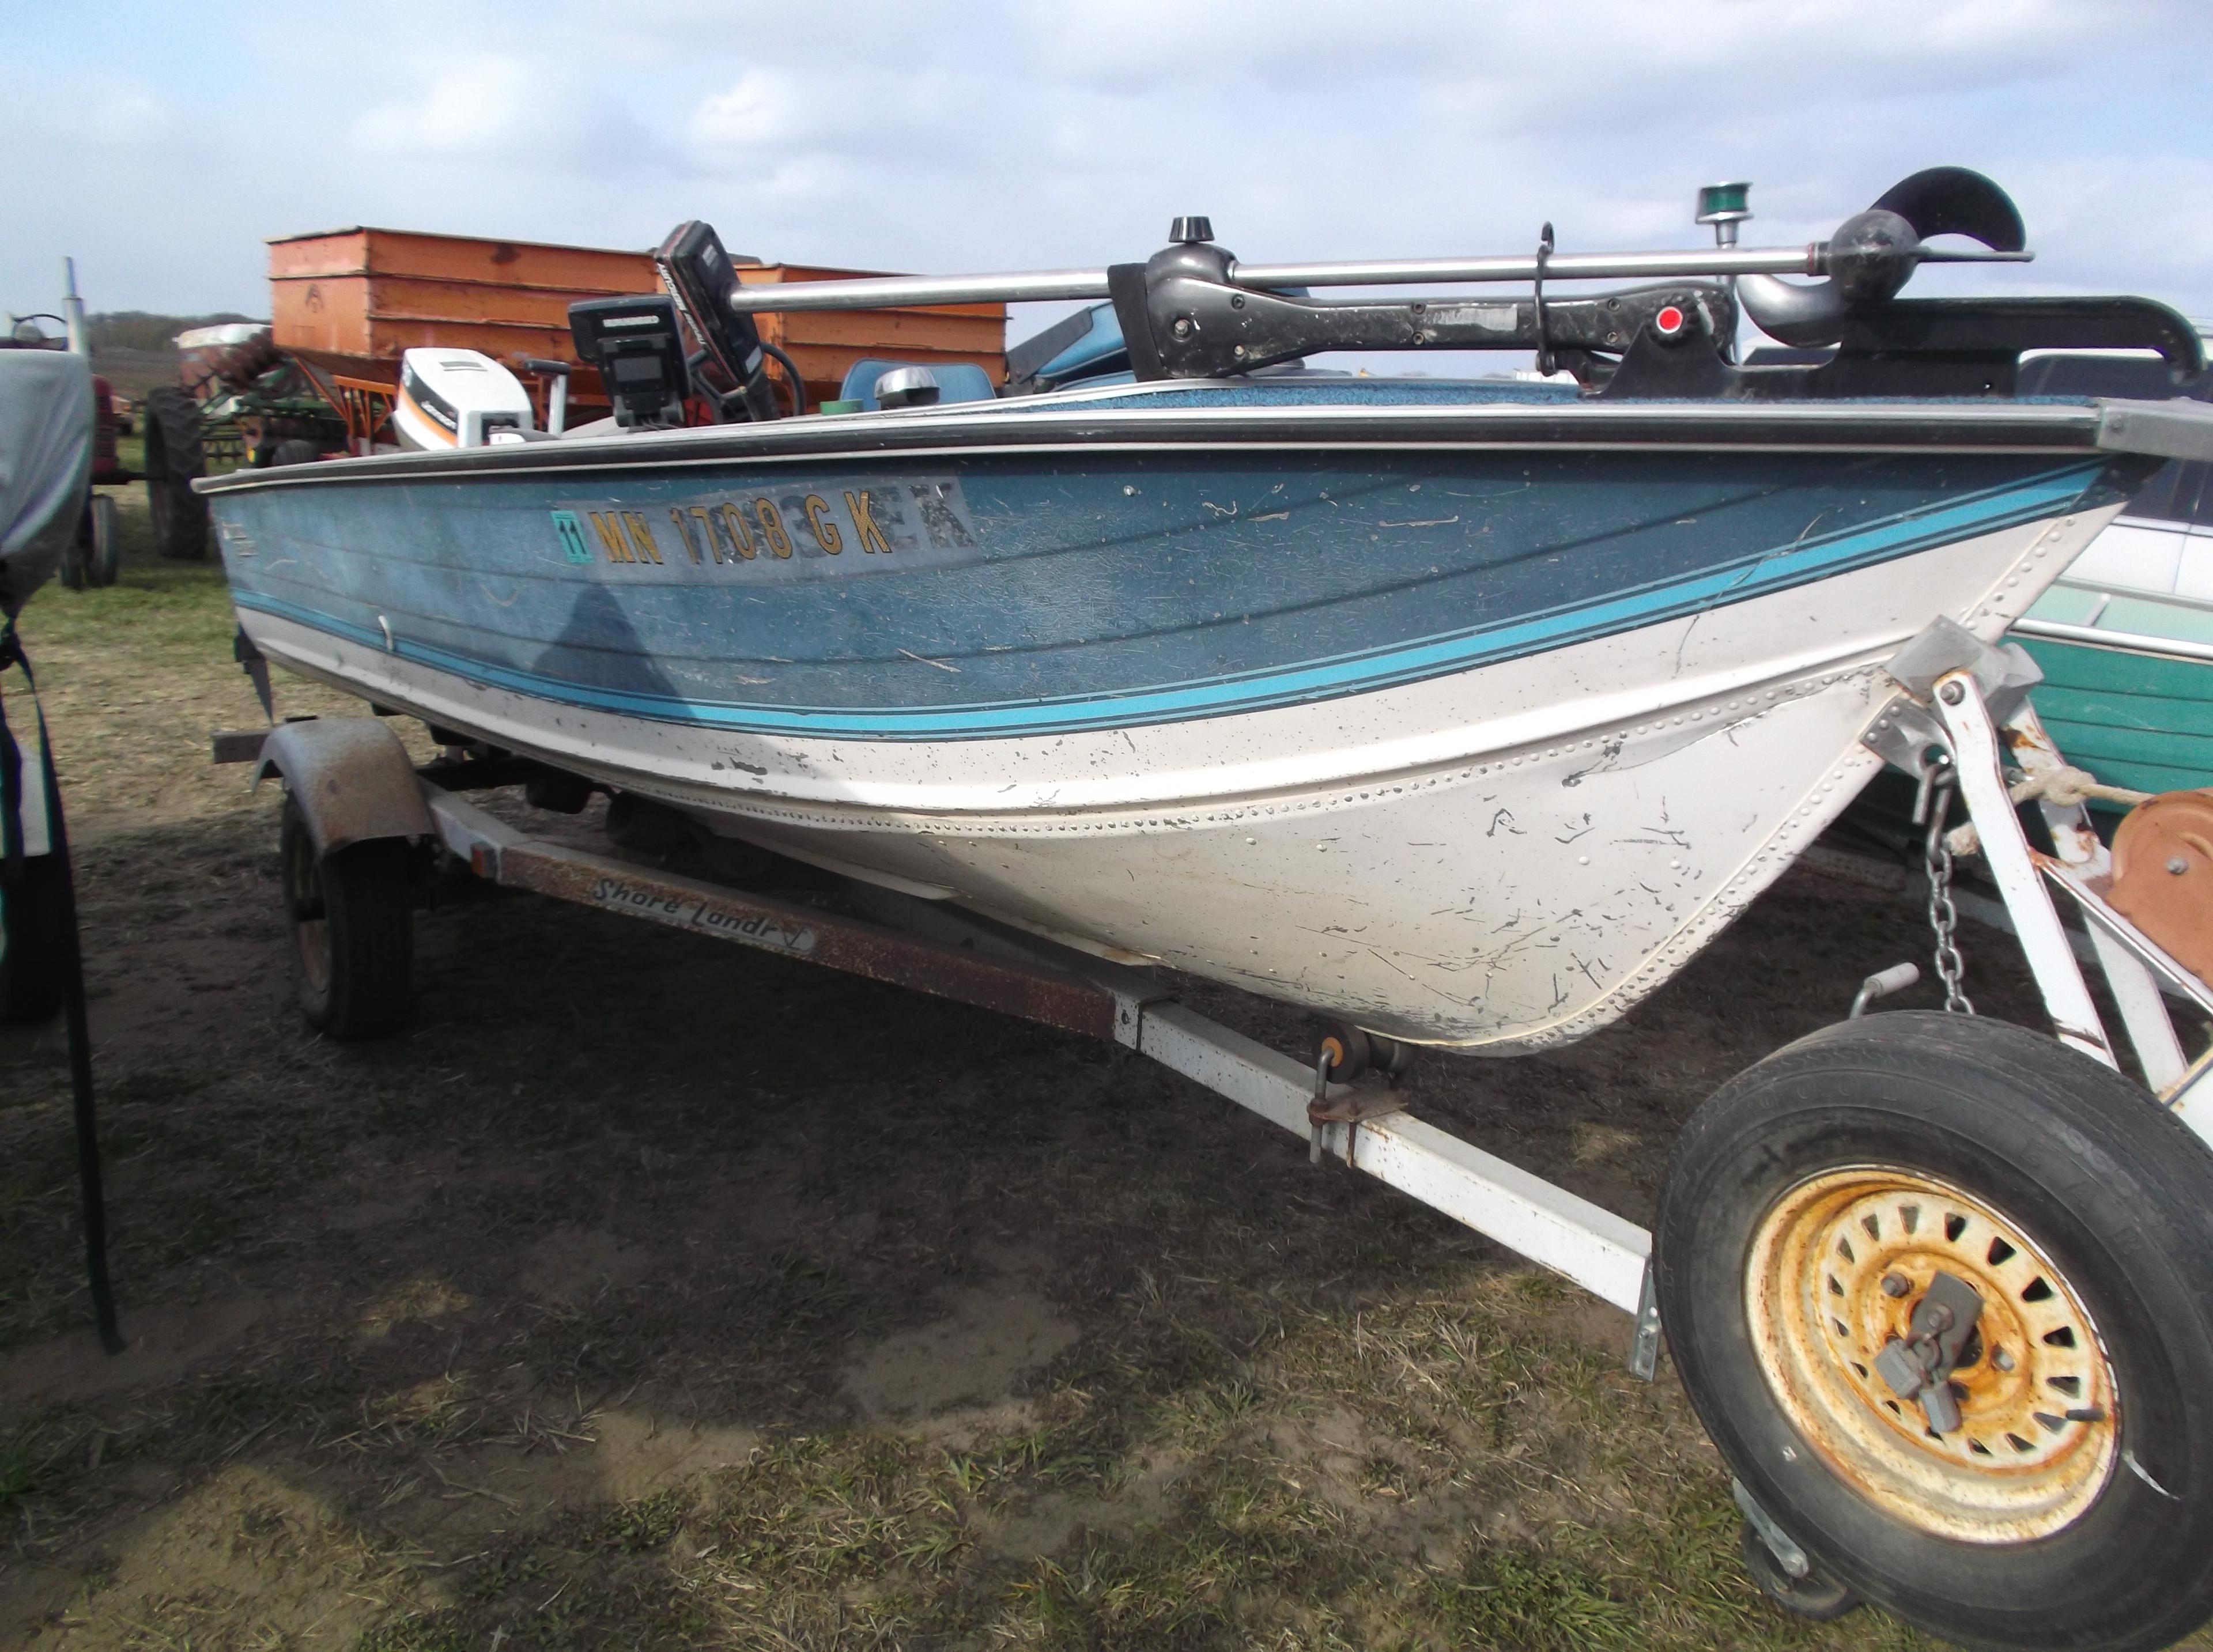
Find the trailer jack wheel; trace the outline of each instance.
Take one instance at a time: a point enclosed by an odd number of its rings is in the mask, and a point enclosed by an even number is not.
[[[1662,1322],[1686,1391],[1745,1490],[1806,1571],[1756,1533],[1743,1551],[1755,1582],[1794,1612],[1820,1603],[1820,1579],[1969,1646],[2128,1649],[2167,1645],[2213,1615],[2213,1417],[2198,1395],[2213,1349],[2213,1153],[2129,1080],[2048,1039],[1990,1020],[1910,1012],[1841,1023],[1799,1041],[1723,1086],[1685,1131],[1663,1189],[1654,1242]]]
[[[396,1031],[407,1018],[412,973],[412,895],[407,844],[400,839],[380,839],[351,844],[330,855],[318,856],[296,802],[286,799],[280,834],[285,906],[292,933],[296,991],[309,1023],[335,1039],[369,1039]]]
[[[1741,1559],[1754,1584],[1770,1600],[1789,1612],[1815,1621],[1834,1621],[1858,1608],[1862,1602],[1848,1588],[1823,1570],[1808,1564],[1804,1576],[1795,1576],[1785,1567],[1767,1540],[1747,1519],[1742,1526],[1740,1541]]]

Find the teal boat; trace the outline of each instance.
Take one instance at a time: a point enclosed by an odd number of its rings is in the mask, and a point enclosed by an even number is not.
[[[2012,629],[2045,674],[2034,696],[2039,715],[2070,759],[2109,785],[2152,792],[2213,786],[2213,476],[2204,462],[2176,460],[2164,466]],[[2022,392],[2038,368],[2042,393],[2121,393],[2104,381],[2161,365],[2120,357],[2058,357],[2024,363]],[[2100,380],[2095,391],[2077,383],[2088,375]]]

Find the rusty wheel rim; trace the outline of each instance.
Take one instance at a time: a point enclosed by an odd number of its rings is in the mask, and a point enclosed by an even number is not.
[[[299,920],[294,926],[301,966],[311,989],[319,994],[327,990],[331,977],[327,921],[320,918]]]
[[[2119,1460],[2119,1400],[2109,1357],[2080,1295],[2020,1226],[1984,1201],[1937,1179],[1887,1167],[1862,1167],[1830,1172],[1793,1187],[1765,1214],[1753,1239],[1746,1278],[1748,1328],[1768,1386],[1807,1442],[1850,1485],[1906,1524],[1948,1539],[1985,1544],[2027,1541],[2064,1528],[2095,1503]],[[1919,1405],[1899,1399],[1875,1370],[1875,1356],[1892,1336],[1905,1338],[1911,1313],[1940,1270],[1972,1284],[1984,1303],[1965,1358],[1952,1374],[1962,1426],[1941,1437],[1930,1429]],[[1893,1276],[1907,1282],[1901,1295],[1883,1289]]]

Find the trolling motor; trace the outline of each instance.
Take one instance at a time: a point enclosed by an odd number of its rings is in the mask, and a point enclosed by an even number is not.
[[[1233,255],[1212,241],[1211,224],[1203,216],[1176,218],[1169,246],[1143,264],[1113,265],[1106,272],[1109,290],[1137,379],[1210,376],[1254,370],[1321,351],[1468,348],[1538,350],[1570,366],[1584,353],[1623,351],[1646,331],[1671,345],[1698,333],[1728,337],[1734,329],[1736,308],[1726,291],[1714,285],[1680,282],[1577,299],[1546,299],[1540,290],[1527,300],[1327,301],[1238,284]]]
[[[1992,180],[1964,168],[1939,167],[1911,175],[1800,255],[1796,272],[1824,278],[1803,286],[1781,280],[1782,257],[1736,247],[1736,228],[1749,216],[1746,184],[1714,185],[1701,192],[1699,221],[1716,229],[1716,252],[1677,259],[1680,268],[1722,279],[1674,282],[1570,299],[1552,297],[1546,282],[1665,267],[1668,255],[1558,255],[1547,226],[1533,259],[1271,268],[1243,265],[1214,242],[1205,218],[1178,218],[1168,246],[1143,264],[1110,266],[1106,280],[1137,379],[1230,376],[1328,350],[1532,349],[1542,368],[1570,371],[1586,391],[1608,399],[1685,398],[1767,401],[1874,395],[2010,395],[2021,353],[2030,349],[2146,348],[2163,354],[2177,382],[2203,369],[2204,357],[2193,328],[2166,306],[2132,297],[1897,300],[1921,263],[2025,259],[2026,233],[2015,204]],[[1527,299],[1330,302],[1280,291],[1274,281],[1411,280],[1419,273],[1442,280],[1527,278],[1536,289]],[[1792,345],[1837,347],[1834,356],[1810,363],[1740,369],[1734,359],[1738,307],[1766,333]],[[1981,243],[1982,251],[1929,247],[1928,239],[1951,234]]]
[[[1574,375],[1586,394],[1612,399],[1655,398],[1764,401],[1854,397],[2009,396],[2024,351],[2128,348],[2161,353],[2177,384],[2204,369],[2204,352],[2193,328],[2170,308],[2139,298],[2082,297],[1899,300],[1895,296],[1922,264],[2027,260],[2019,211],[1995,183],[1966,168],[1942,167],[1907,177],[1821,243],[1755,248],[1736,245],[1747,185],[1709,186],[1699,217],[1716,229],[1716,247],[1691,253],[1559,253],[1547,233],[1530,255],[1249,265],[1216,244],[1205,218],[1178,218],[1167,247],[1141,264],[983,276],[874,277],[730,287],[723,303],[738,313],[1109,298],[1134,376],[1141,381],[1234,377],[1326,351],[1503,349],[1534,351]],[[1399,302],[1317,300],[1306,288],[1529,282],[1529,296],[1433,298]],[[1732,346],[1739,308],[1783,342],[1836,348],[1821,362],[1740,368]],[[1563,300],[1552,283],[1637,278],[1662,283]],[[1954,235],[1981,246],[1929,246],[1929,239]],[[1783,275],[1816,278],[1795,287]]]

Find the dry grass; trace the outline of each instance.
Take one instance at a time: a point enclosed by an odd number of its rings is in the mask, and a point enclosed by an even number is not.
[[[519,898],[424,916],[414,1029],[384,1046],[340,1048],[310,1036],[291,1009],[274,884],[272,804],[202,760],[209,727],[253,720],[216,574],[149,564],[135,501],[133,560],[115,591],[40,595],[24,628],[45,676],[80,832],[120,1297],[134,1351],[113,1365],[88,1350],[58,1039],[49,1031],[0,1037],[0,1641],[83,1648],[994,1647],[1511,1648],[1914,1647],[1918,1637],[1873,1612],[1822,1630],[1772,1612],[1741,1577],[1725,1476],[1673,1385],[1625,1375],[1623,1320],[1396,1195],[1329,1168],[1222,1102],[1119,1051],[707,942]],[[1554,1058],[1492,1065],[1437,1059],[1417,1078],[1417,1110],[1631,1215],[1644,1216],[1671,1132],[1722,1076],[1841,1009],[1860,975],[1922,948],[1911,912],[1807,879],[1788,884],[1631,1022]],[[2026,1015],[2026,983],[1987,937],[1974,950],[1978,1002]],[[1286,1045],[1301,1033],[1289,1011],[1209,991],[1203,1007]]]

